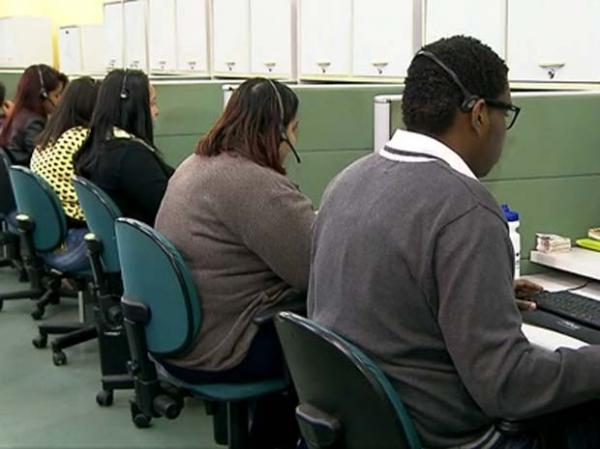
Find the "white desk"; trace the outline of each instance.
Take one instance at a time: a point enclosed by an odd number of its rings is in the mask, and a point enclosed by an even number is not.
[[[577,247],[573,247],[570,252],[560,253],[545,253],[537,251],[531,251],[530,256],[531,262],[559,270],[571,273],[591,279],[596,280],[600,280],[600,252],[585,249]]]
[[[576,293],[596,300],[600,300],[600,282],[590,281],[591,279],[564,273],[547,273],[543,274],[525,276],[523,277],[537,283],[549,291],[565,290],[579,287],[589,282],[584,288],[577,289]],[[553,331],[524,323],[522,328],[523,332],[530,341],[538,346],[551,350],[555,350],[559,347],[566,347],[576,349],[588,344],[566,335]]]

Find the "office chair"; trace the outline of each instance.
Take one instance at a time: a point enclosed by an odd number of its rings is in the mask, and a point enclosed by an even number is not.
[[[367,447],[371,449],[421,449],[421,444],[411,418],[390,382],[380,368],[359,349],[338,335],[311,320],[289,312],[280,312],[275,318],[275,325],[300,403],[295,411],[302,435],[310,449],[361,449]],[[548,424],[544,416],[527,420],[501,420],[495,424],[499,431],[508,435],[526,432],[540,435],[540,449],[561,449],[561,442],[548,433]]]
[[[116,219],[122,215],[119,209],[108,195],[95,185],[84,178],[74,176],[72,181],[81,207],[84,213],[90,233],[85,236],[93,277],[93,286],[97,303],[94,312],[98,335],[99,349],[102,375],[101,380],[102,388],[96,396],[97,403],[102,406],[110,406],[113,402],[115,389],[133,389],[133,380],[127,369],[127,363],[130,358],[128,345],[123,323],[123,317],[120,302],[122,291],[122,284],[114,224]]]
[[[11,227],[8,217],[16,208],[9,177],[8,171],[10,164],[8,157],[4,151],[0,148],[0,247],[4,256],[0,260],[0,267],[12,267],[19,272],[19,279],[22,283],[27,280],[27,274],[20,255],[19,236],[17,230]],[[28,290],[24,292],[13,292],[0,295],[0,311],[3,306],[3,300],[29,299],[32,291]]]
[[[285,391],[289,384],[284,378],[263,381],[234,384],[184,384],[162,370],[167,382],[161,384],[157,372],[162,367],[153,363],[150,357],[158,361],[184,354],[196,344],[202,322],[201,306],[190,273],[180,254],[169,241],[152,228],[136,220],[119,218],[116,223],[116,235],[124,288],[122,303],[126,331],[132,356],[130,367],[134,376],[135,398],[131,404],[131,412],[134,423],[139,427],[147,427],[152,418],[161,416],[171,419],[177,417],[183,406],[183,395],[190,394],[214,403],[227,404],[227,423],[225,435],[220,420],[214,419],[215,437],[217,443],[226,444],[233,449],[242,449],[248,447],[248,402],[262,395]]]
[[[284,312],[277,315],[275,323],[291,376],[300,400],[296,413],[302,435],[310,449],[360,449],[364,448],[377,449],[389,448],[400,449],[420,449],[421,445],[411,419],[392,386],[381,370],[358,349],[330,331],[312,321],[289,312]]]
[[[61,280],[65,278],[73,279],[78,283],[80,295],[80,311],[83,311],[82,294],[91,279],[91,274],[89,270],[74,272],[63,272],[57,267],[50,266],[42,259],[41,254],[55,250],[65,239],[67,232],[66,218],[60,202],[54,191],[41,177],[24,167],[12,166],[9,172],[18,212],[17,219],[23,247],[23,256],[31,279],[36,281],[42,290],[38,304],[38,312],[44,313],[40,303],[44,305],[59,297]],[[33,340],[34,347],[41,348],[47,346],[47,337],[51,334],[64,334],[52,341],[53,361],[56,366],[66,364],[67,359],[63,349],[96,338],[96,327],[84,324],[44,324],[39,325],[39,336]]]

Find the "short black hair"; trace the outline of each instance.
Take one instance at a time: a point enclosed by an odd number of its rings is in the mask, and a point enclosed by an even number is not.
[[[404,124],[408,130],[433,135],[438,135],[448,130],[452,124],[457,110],[464,99],[462,91],[444,70],[428,57],[416,56],[412,61],[409,67],[403,94],[402,107]],[[475,38],[461,35],[441,39],[425,46],[422,50],[431,52],[447,66],[455,72],[461,82],[470,93],[479,97],[495,99],[508,88],[507,74],[509,69],[504,62],[492,49]]]

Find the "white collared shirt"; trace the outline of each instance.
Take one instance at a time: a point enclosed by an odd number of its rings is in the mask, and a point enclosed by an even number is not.
[[[461,157],[450,148],[438,140],[422,134],[399,129],[395,131],[392,138],[384,147],[379,150],[379,155],[389,160],[407,162],[429,162],[440,159],[447,163],[452,169],[464,175],[473,179],[478,179],[469,167]],[[404,153],[414,153],[412,154],[397,154],[386,149],[387,148],[400,151]]]

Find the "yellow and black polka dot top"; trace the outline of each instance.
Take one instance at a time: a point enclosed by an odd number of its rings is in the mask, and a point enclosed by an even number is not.
[[[79,204],[77,196],[71,181],[74,174],[73,156],[81,147],[87,138],[89,133],[89,129],[81,127],[75,127],[66,131],[55,141],[42,150],[38,148],[35,149],[31,160],[30,167],[32,171],[38,174],[48,182],[57,194],[63,205],[66,215],[74,220],[84,221],[84,214]]]

